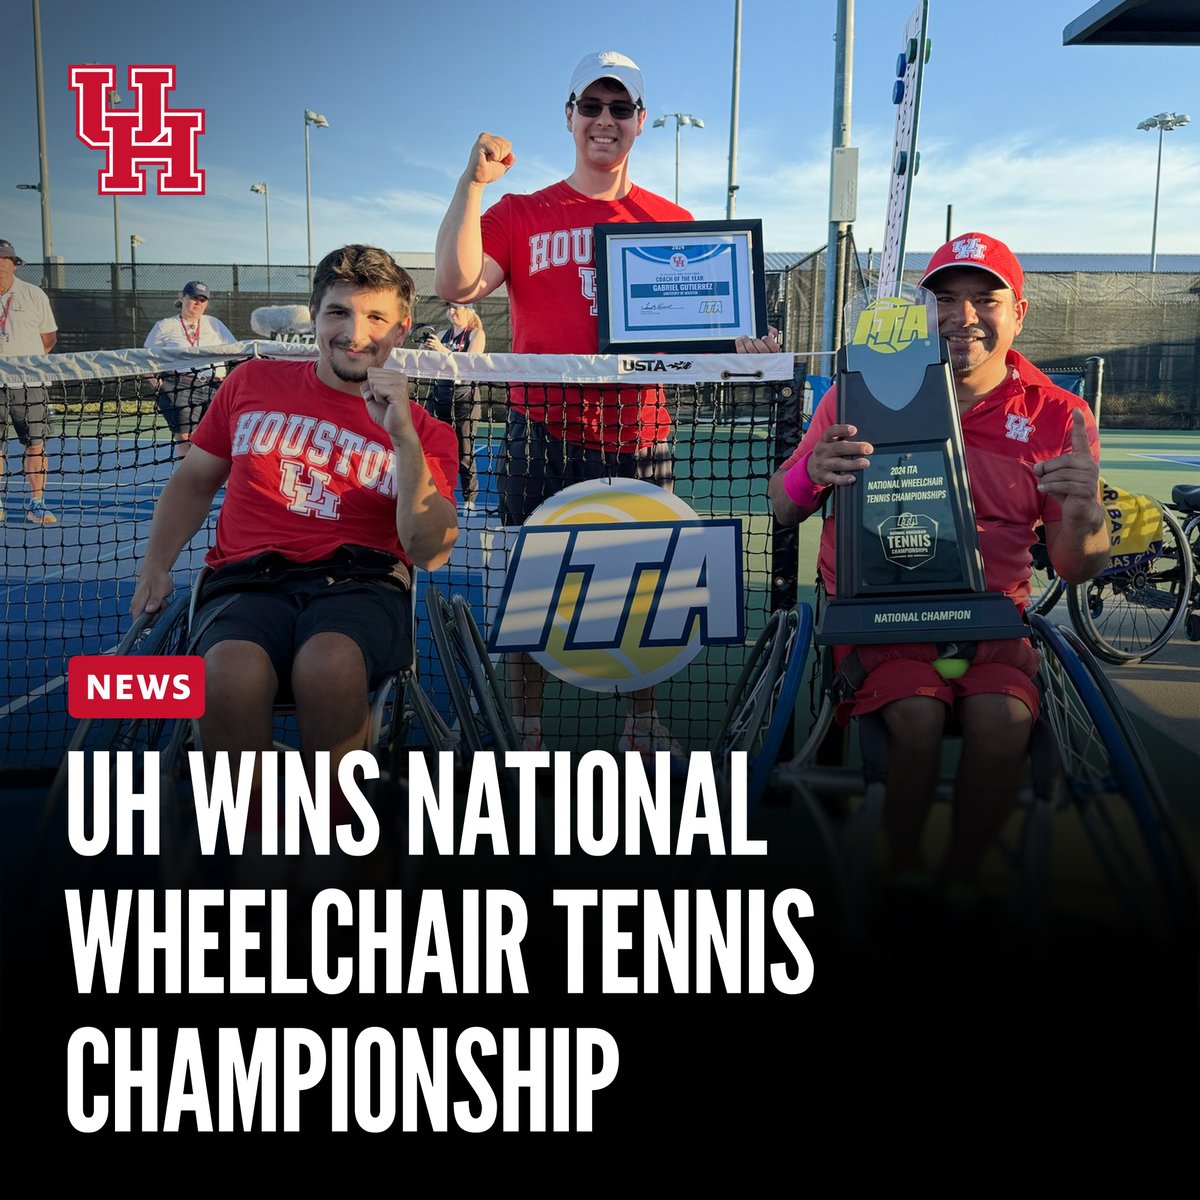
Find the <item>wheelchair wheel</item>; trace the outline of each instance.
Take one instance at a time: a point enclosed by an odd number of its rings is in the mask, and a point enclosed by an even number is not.
[[[1030,548],[1031,562],[1030,594],[1026,611],[1031,614],[1046,615],[1052,610],[1066,589],[1066,585],[1057,575],[1049,560],[1044,537],[1044,526],[1038,526],[1039,540]]]
[[[484,642],[464,597],[447,598],[436,586],[426,588],[426,607],[435,648],[442,665],[463,741],[468,750],[493,750],[499,753],[519,747],[520,741],[505,698],[503,685],[494,670]]]
[[[144,779],[144,752],[164,750],[171,738],[173,721],[160,718],[85,718],[79,722],[49,790],[35,846],[35,857],[68,792],[70,752],[84,752],[84,788],[90,794],[94,787],[95,753],[108,751],[138,751],[132,760],[134,786],[140,789]],[[185,592],[177,596],[160,613],[140,616],[111,653],[115,655],[171,655],[184,653],[190,595]],[[116,759],[109,759],[109,770],[116,774]]]
[[[734,751],[746,751],[749,757],[749,794],[752,807],[762,796],[788,730],[803,676],[808,647],[811,641],[813,619],[811,607],[804,603],[796,609],[773,612],[750,652],[733,689],[713,744],[713,754],[720,762]]]
[[[1143,660],[1158,652],[1169,642],[1186,615],[1193,578],[1192,555],[1180,523],[1172,513],[1163,509],[1163,549],[1151,563],[1106,573],[1084,584],[1073,586],[1067,593],[1072,622],[1094,653],[1105,661],[1118,664]]]
[[[1190,869],[1152,765],[1129,718],[1099,665],[1073,630],[1053,626],[1045,618],[1034,616],[1030,622],[1042,649],[1041,685],[1044,716],[1054,730],[1067,784],[1067,803],[1078,819],[1104,881],[1135,929],[1167,941],[1191,940],[1196,930],[1196,895]]]

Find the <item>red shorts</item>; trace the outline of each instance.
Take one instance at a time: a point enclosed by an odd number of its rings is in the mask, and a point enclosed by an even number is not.
[[[952,707],[958,698],[971,695],[1000,694],[1013,696],[1025,703],[1036,721],[1039,713],[1039,697],[1034,679],[1041,659],[1028,640],[1021,639],[979,641],[970,666],[961,677],[948,680],[943,678],[931,664],[939,656],[937,646],[932,643],[861,645],[856,648],[866,674],[864,681],[853,697],[838,706],[837,721],[844,726],[851,717],[875,711],[894,701],[914,696],[931,696]],[[835,670],[853,647],[836,645],[832,650]]]

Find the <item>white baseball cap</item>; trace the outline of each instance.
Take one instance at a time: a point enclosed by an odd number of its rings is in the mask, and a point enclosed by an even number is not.
[[[633,100],[640,103],[643,99],[643,78],[639,67],[628,57],[618,52],[610,50],[590,53],[581,60],[572,73],[570,85],[570,96],[577,99],[589,85],[602,78],[613,78],[624,86]]]

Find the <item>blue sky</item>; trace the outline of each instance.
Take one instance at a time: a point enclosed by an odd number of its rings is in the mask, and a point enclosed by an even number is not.
[[[250,183],[269,182],[272,261],[298,263],[305,258],[303,110],[311,107],[330,121],[311,133],[315,253],[348,241],[367,241],[398,251],[432,251],[437,226],[475,136],[483,128],[511,138],[518,161],[506,180],[510,190],[533,191],[569,174],[573,159],[562,111],[571,67],[588,50],[616,47],[637,60],[645,73],[650,118],[673,111],[697,113],[707,125],[681,134],[681,201],[700,218],[723,218],[728,164],[733,0],[660,0],[638,4],[577,5],[526,0],[359,6],[294,0],[289,3],[41,0],[54,251],[73,261],[110,261],[113,253],[112,204],[95,193],[103,155],[77,142],[68,66],[86,60],[116,64],[121,92],[130,63],[170,63],[179,69],[174,105],[208,110],[199,158],[208,175],[204,197],[133,197],[120,201],[124,260],[131,232],[143,236],[142,261],[263,262],[263,205]],[[1163,110],[1195,113],[1197,123],[1165,137],[1159,252],[1197,252],[1196,196],[1200,191],[1200,50],[1183,47],[1062,47],[1062,30],[1091,0],[1009,0],[1003,5],[931,0],[932,38],[908,247],[929,250],[943,239],[947,203],[954,206],[954,231],[986,228],[1022,251],[1149,252],[1157,135],[1136,130],[1139,120]],[[744,0],[737,215],[763,219],[767,250],[809,250],[825,243],[836,7],[834,0]],[[861,149],[857,242],[863,248],[881,243],[894,115],[889,95],[900,34],[915,0],[857,0],[851,141]],[[14,190],[38,172],[31,4],[6,5],[5,149],[0,158],[0,231],[29,259],[41,257],[37,193]],[[632,158],[634,180],[669,197],[674,185],[674,128],[651,129],[649,121]]]

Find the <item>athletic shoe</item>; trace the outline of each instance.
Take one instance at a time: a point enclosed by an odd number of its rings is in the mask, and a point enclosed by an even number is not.
[[[682,747],[672,736],[669,729],[655,717],[637,717],[630,715],[626,719],[623,733],[618,742],[618,751],[622,753],[632,751],[645,755],[663,751],[682,757]]]
[[[29,498],[25,504],[25,511],[26,519],[32,523],[45,525],[57,523],[57,516],[47,509],[44,502],[41,498]]]

